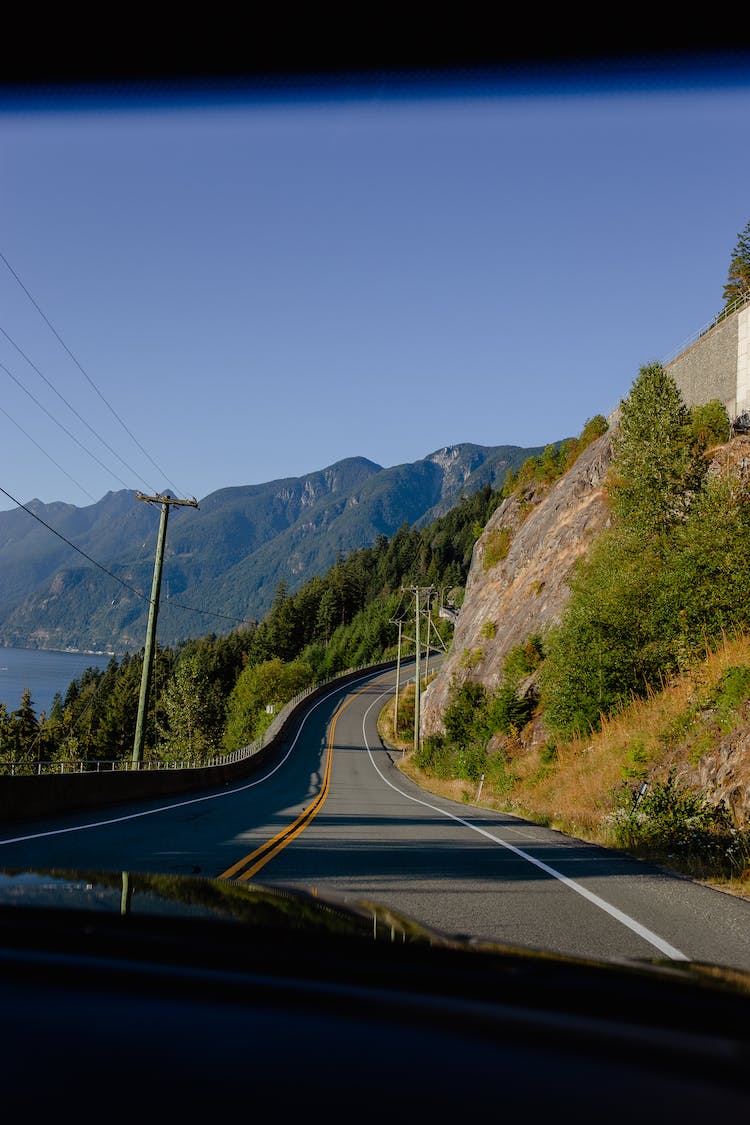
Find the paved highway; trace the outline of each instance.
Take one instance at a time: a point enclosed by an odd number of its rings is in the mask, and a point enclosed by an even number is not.
[[[511,816],[438,798],[414,785],[398,768],[399,755],[382,747],[375,720],[394,687],[393,671],[335,689],[316,702],[284,740],[277,757],[253,777],[201,794],[74,815],[43,823],[15,824],[0,835],[0,866],[5,869],[63,869],[196,874],[308,889],[346,901],[373,900],[444,932],[594,959],[670,958],[706,961],[750,969],[750,904],[612,852]]]

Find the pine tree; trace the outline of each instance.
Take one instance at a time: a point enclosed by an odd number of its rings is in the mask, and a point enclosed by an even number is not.
[[[727,279],[723,293],[725,301],[725,308],[729,308],[737,301],[750,296],[750,220],[738,236],[738,240],[733,252],[730,262]]]
[[[666,532],[684,518],[705,473],[706,463],[698,443],[693,434],[691,417],[674,380],[658,362],[642,367],[628,397],[621,405],[620,430],[613,443],[614,461],[609,487],[614,511],[625,527],[643,536]]]

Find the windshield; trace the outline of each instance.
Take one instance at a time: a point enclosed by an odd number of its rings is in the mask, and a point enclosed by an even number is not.
[[[746,573],[749,246],[747,60],[737,57],[689,57],[665,68],[630,59],[405,72],[238,75],[119,84],[5,85],[0,96],[3,226],[0,254],[3,478],[0,482],[0,901],[130,906],[134,880],[218,880],[221,889],[165,894],[188,916],[233,896],[278,919],[274,889],[356,915],[352,930],[606,962],[699,964],[750,972],[748,749],[750,670]]]

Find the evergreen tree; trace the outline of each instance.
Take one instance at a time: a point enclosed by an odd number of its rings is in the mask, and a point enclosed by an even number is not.
[[[164,716],[159,725],[160,741],[158,751],[160,760],[173,760],[185,758],[204,760],[216,752],[219,732],[212,730],[212,719],[215,709],[214,697],[219,689],[211,683],[196,653],[179,661],[161,697],[161,710]]]
[[[750,296],[750,220],[738,236],[738,240],[732,255],[728,271],[727,281],[724,287],[723,295],[725,300],[725,308],[729,308],[737,301]]]
[[[692,430],[691,417],[674,380],[658,362],[642,367],[628,397],[621,405],[620,431],[613,441],[614,463],[609,484],[614,511],[624,526],[645,536],[666,532],[684,517],[705,473],[706,463]]]

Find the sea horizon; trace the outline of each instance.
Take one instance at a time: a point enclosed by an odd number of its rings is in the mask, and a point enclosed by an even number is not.
[[[119,659],[119,654],[101,651],[42,649],[26,649],[2,645],[0,649],[0,704],[4,704],[9,713],[20,708],[22,695],[27,689],[31,691],[32,706],[38,718],[44,710],[48,716],[58,692],[64,699],[69,685],[91,667],[105,669],[113,657]]]

